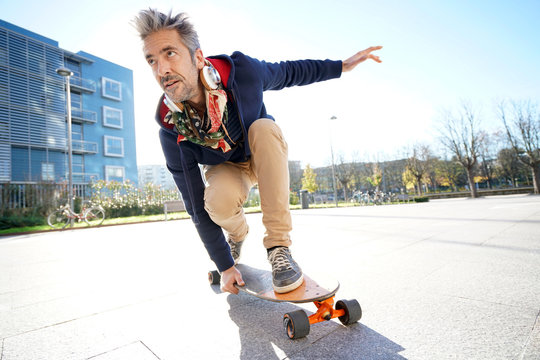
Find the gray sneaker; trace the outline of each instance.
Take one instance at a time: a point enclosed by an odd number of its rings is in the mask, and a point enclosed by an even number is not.
[[[280,246],[268,251],[268,260],[272,266],[273,283],[274,291],[278,293],[284,293],[292,291],[299,287],[303,281],[303,275],[302,271],[296,262],[292,258],[289,248]]]
[[[227,241],[230,247],[231,252],[235,265],[237,265],[239,261],[241,253],[241,250],[244,240],[240,241],[241,242],[236,242],[228,238]]]

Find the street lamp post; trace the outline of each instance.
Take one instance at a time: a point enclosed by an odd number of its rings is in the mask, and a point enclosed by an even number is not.
[[[67,113],[67,130],[68,152],[68,190],[69,204],[72,210],[74,209],[73,198],[73,183],[72,160],[72,125],[71,106],[70,83],[70,77],[74,75],[69,69],[61,67],[61,68],[56,69],[57,74],[65,77],[66,91]],[[73,226],[73,219],[70,220],[70,226]]]
[[[334,155],[332,143],[332,131],[330,134],[331,159],[332,163],[332,182],[333,184],[334,196],[336,207],[338,207],[337,189],[336,185],[335,166],[334,159]],[[333,116],[329,119],[332,120],[337,120],[337,116]],[[332,127],[333,126],[329,127],[332,128]]]

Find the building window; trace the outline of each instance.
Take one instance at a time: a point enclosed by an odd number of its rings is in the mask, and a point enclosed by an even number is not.
[[[105,156],[118,157],[124,157],[124,140],[123,138],[108,136],[104,136],[104,152]]]
[[[122,85],[120,82],[110,79],[103,77],[102,78],[102,96],[109,99],[121,101],[122,99]]]
[[[41,166],[42,177],[42,181],[53,181],[55,180],[54,163],[42,163]]]
[[[81,77],[81,64],[78,62],[74,60],[70,59],[65,59],[65,66],[70,70],[73,72],[73,76],[79,78]]]
[[[71,105],[72,109],[77,110],[81,110],[82,108],[82,97],[80,93],[74,92],[72,91],[70,95],[71,95]]]
[[[125,178],[125,168],[121,166],[105,166],[105,180],[108,181],[114,181],[123,182]]]
[[[118,129],[122,129],[123,127],[123,116],[122,110],[109,107],[105,106],[103,106],[103,125],[107,127],[117,128]]]

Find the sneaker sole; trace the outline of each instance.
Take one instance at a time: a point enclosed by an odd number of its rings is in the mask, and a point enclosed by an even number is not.
[[[276,287],[274,284],[274,291],[277,293],[287,293],[292,291],[296,289],[301,286],[304,280],[303,273],[300,278],[298,280],[291,284],[281,287]]]

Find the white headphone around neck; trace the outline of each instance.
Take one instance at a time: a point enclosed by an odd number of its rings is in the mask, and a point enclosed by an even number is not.
[[[207,90],[213,90],[217,89],[219,84],[221,83],[221,79],[219,74],[215,68],[214,67],[205,65],[201,71],[200,72],[200,78],[203,84]]]
[[[175,103],[169,98],[167,94],[164,94],[164,102],[165,104],[171,111],[176,112],[183,112],[183,110]]]
[[[207,90],[213,90],[217,89],[221,81],[220,75],[214,67],[210,65],[205,65],[200,72],[200,78],[203,85]],[[164,101],[166,105],[171,111],[176,112],[182,112],[184,106],[177,104],[169,98],[167,94],[164,94]]]

